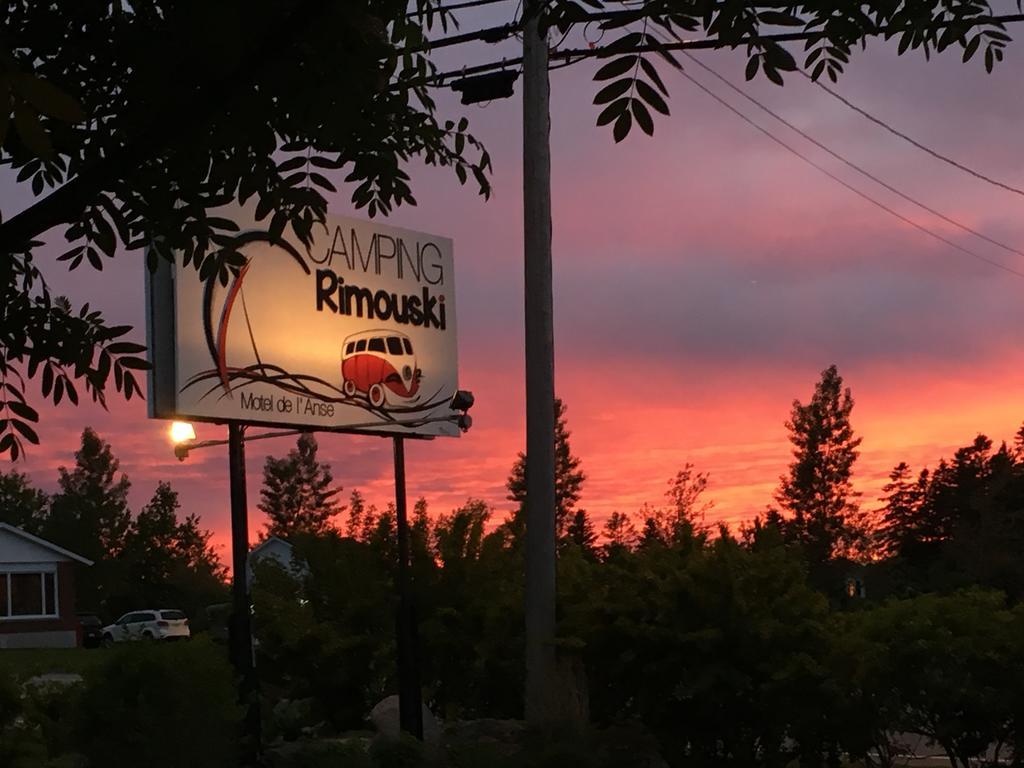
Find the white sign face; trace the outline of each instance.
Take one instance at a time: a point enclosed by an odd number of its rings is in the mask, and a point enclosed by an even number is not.
[[[374,222],[335,217],[314,228],[314,243],[308,251],[289,230],[276,242],[255,226],[248,230],[239,215],[246,266],[226,284],[200,281],[195,268],[176,266],[173,277],[173,295],[162,302],[173,309],[173,321],[161,309],[159,270],[150,280],[150,345],[153,365],[150,414],[157,417],[241,422],[331,429],[428,435],[459,435],[449,403],[457,388],[457,360],[452,241]],[[173,355],[158,353],[167,342],[159,326],[173,326]],[[166,392],[173,379],[173,404]]]

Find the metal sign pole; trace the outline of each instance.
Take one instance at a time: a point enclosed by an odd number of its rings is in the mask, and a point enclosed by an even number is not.
[[[423,739],[422,703],[418,657],[418,645],[414,599],[411,593],[409,576],[410,556],[405,474],[404,438],[396,435],[393,439],[394,450],[395,488],[398,558],[398,583],[399,603],[397,621],[399,712],[401,729],[419,740]]]
[[[228,422],[228,434],[232,545],[232,609],[229,640],[233,665],[239,678],[239,701],[245,709],[243,756],[243,765],[255,765],[260,752],[261,728],[257,680],[254,666],[251,617],[251,604],[248,580],[248,530],[244,434],[244,428],[239,422]]]

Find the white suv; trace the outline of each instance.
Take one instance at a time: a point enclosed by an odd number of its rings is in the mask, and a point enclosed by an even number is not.
[[[115,643],[133,640],[155,640],[188,639],[190,635],[189,621],[182,611],[162,609],[131,612],[124,615],[114,623],[103,628],[103,645],[109,646]]]

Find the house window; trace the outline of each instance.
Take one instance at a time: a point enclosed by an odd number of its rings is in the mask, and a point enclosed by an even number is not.
[[[57,580],[54,572],[0,572],[0,618],[40,618],[58,615],[57,596]]]

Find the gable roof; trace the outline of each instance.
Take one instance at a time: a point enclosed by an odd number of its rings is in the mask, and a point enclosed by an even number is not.
[[[6,531],[25,540],[63,556],[88,566],[93,565],[93,561],[74,553],[48,541],[27,532],[21,529],[6,523],[0,522],[0,531]]]
[[[284,539],[277,536],[270,536],[251,549],[248,556],[251,559],[265,548],[275,542],[282,544],[290,550],[293,549],[292,545]]]

